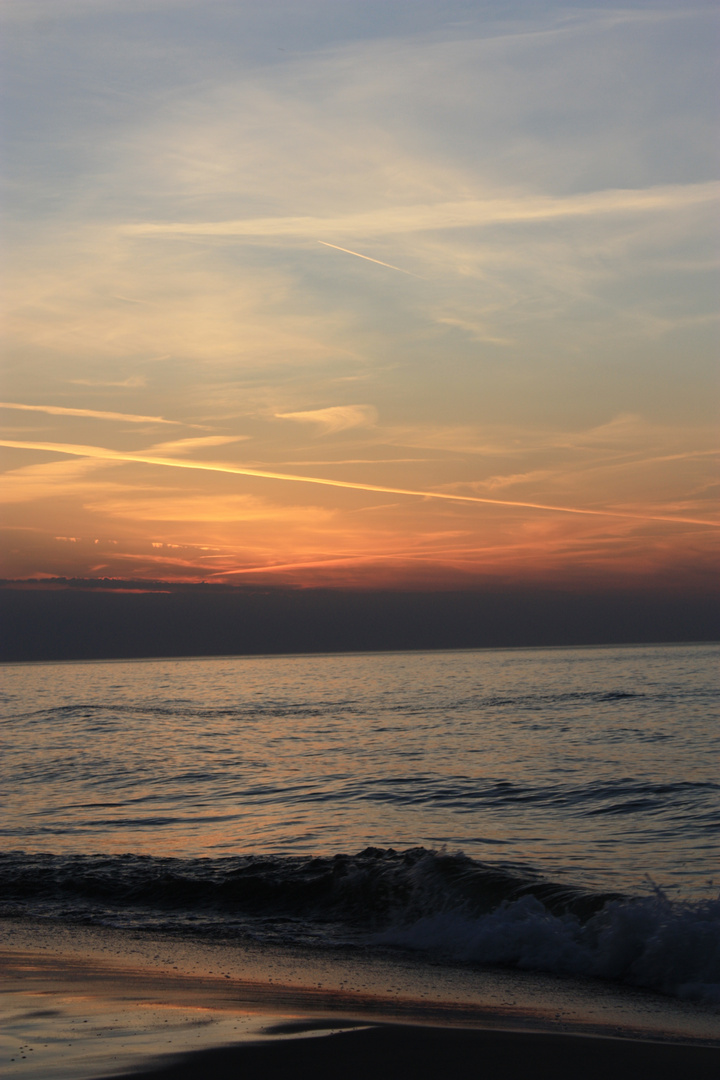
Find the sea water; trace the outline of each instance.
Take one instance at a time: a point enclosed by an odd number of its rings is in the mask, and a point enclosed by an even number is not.
[[[402,949],[458,962],[594,975],[690,998],[720,1002],[720,795],[717,645],[661,646],[363,654],[6,665],[2,666],[2,777],[0,915],[151,929],[177,935],[339,949]]]

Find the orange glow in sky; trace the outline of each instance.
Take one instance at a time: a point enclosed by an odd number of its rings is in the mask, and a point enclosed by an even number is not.
[[[158,6],[40,0],[0,12],[12,42],[8,99],[7,279],[0,418],[1,577],[64,576],[406,588],[465,587],[488,580],[641,581],[681,578],[705,587],[717,554],[717,208],[710,10],[643,8],[612,16],[594,6],[509,5],[502,18],[462,3],[362,4],[282,6],[168,3]]]

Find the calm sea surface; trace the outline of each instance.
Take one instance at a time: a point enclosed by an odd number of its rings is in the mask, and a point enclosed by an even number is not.
[[[720,794],[717,645],[449,652],[4,665],[2,671],[2,797],[0,878],[6,913],[160,926],[179,932],[272,935],[307,941],[376,941],[409,948],[440,948],[463,959],[562,968],[563,960],[536,962],[516,944],[497,946],[513,919],[530,937],[560,931],[585,950],[565,967],[592,971],[588,950],[618,918],[647,918],[647,935],[657,935],[657,924],[692,927],[698,963],[669,988],[720,985],[720,926],[717,896],[720,877]]]

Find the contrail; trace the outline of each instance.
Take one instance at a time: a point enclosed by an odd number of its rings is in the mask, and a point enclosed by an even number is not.
[[[369,554],[322,558],[300,561],[252,566],[215,572],[207,577],[223,577],[233,575],[273,572],[283,570],[321,567],[382,560],[396,560],[401,559],[418,562],[426,562],[436,560],[448,554],[454,557],[455,562],[461,561],[472,555],[520,550],[527,550],[530,545],[526,543],[510,545],[495,545],[465,549],[437,548],[429,550],[418,550],[387,552],[375,552]],[[226,555],[205,556],[205,558],[226,558]]]
[[[116,420],[138,423],[150,422],[168,424],[180,424],[181,421],[168,420],[161,417],[119,413],[106,411],[48,405],[33,405],[14,403],[0,402],[0,408],[28,411],[36,411],[52,415],[64,415]],[[123,384],[109,384],[113,385],[125,385]]]
[[[321,240],[317,240],[318,243],[355,256],[388,268],[394,269],[405,274],[418,278],[421,276],[404,269],[370,257]]]
[[[398,554],[373,554],[361,556],[351,556],[276,564],[270,564],[263,566],[244,567],[240,569],[215,572],[206,576],[209,578],[236,575],[264,573],[294,569],[307,569],[311,568],[344,565],[361,562],[407,558],[402,552]]]
[[[351,555],[321,559],[245,567],[239,569],[220,571],[207,575],[209,577],[224,577],[234,575],[265,573],[295,569],[321,568],[329,566],[345,565],[366,562],[376,562],[382,560],[390,561],[403,559],[408,561],[427,562],[443,555],[443,550],[438,551],[422,552],[412,551],[408,552],[376,553],[361,555]],[[495,548],[479,550],[495,550]]]
[[[689,524],[720,528],[720,522],[684,517],[640,514],[624,511],[603,510],[580,508],[521,501],[502,500],[440,492],[408,489],[284,473],[216,463],[202,463],[115,451],[104,447],[9,440],[0,440],[0,446],[12,448],[51,452],[101,460],[129,462],[236,475],[253,476],[260,478],[318,485],[346,489],[465,503],[502,506],[592,516]]]

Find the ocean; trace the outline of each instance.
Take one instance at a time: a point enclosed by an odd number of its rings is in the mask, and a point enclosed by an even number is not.
[[[720,1003],[720,730],[717,722],[719,646],[704,644],[25,664],[2,665],[2,854],[0,858],[0,917],[51,923],[120,927],[190,939],[382,954],[392,951],[443,963],[589,976],[707,1003]]]

